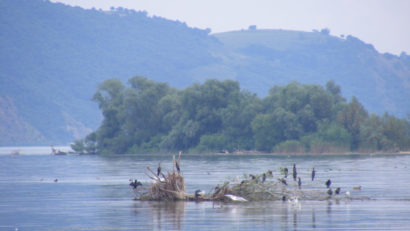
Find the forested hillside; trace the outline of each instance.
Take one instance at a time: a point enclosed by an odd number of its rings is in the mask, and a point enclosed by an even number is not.
[[[110,79],[101,84],[93,98],[98,104],[104,116],[103,124],[85,139],[76,141],[72,148],[79,153],[138,153],[188,151],[193,152],[238,152],[254,150],[265,152],[302,153],[388,152],[393,152],[410,149],[410,122],[387,114],[380,116],[368,113],[354,96],[348,103],[341,95],[341,88],[330,80],[324,88],[319,85],[304,85],[294,82],[281,86],[273,86],[266,97],[262,98],[241,89],[237,81],[230,80],[220,81],[211,79],[202,84],[195,84],[183,90],[177,90],[164,83],[154,82],[142,77],[133,77],[128,82],[129,88],[117,79]]]
[[[2,55],[0,62],[0,96],[9,98],[16,108],[22,122],[29,124],[44,137],[45,144],[56,143],[68,143],[75,137],[83,137],[97,127],[102,120],[96,105],[90,100],[99,83],[108,78],[117,77],[125,80],[136,74],[146,75],[158,80],[173,82],[177,86],[186,86],[196,80],[187,74],[182,74],[184,70],[213,62],[214,58],[208,50],[208,43],[215,43],[216,40],[208,36],[208,31],[193,29],[180,22],[176,22],[160,18],[149,18],[145,12],[129,11],[125,9],[115,9],[110,12],[106,12],[76,8],[41,0],[0,0],[0,51]],[[11,142],[0,136],[0,144],[39,144],[37,140],[27,139],[21,134],[22,139]],[[0,121],[0,127],[12,133],[16,130],[4,121]]]
[[[385,112],[404,118],[410,111],[410,56],[403,54],[399,56],[379,53],[371,46],[350,35],[344,38],[331,36],[327,30],[308,32],[273,30],[247,30],[217,34],[209,34],[209,30],[190,28],[184,23],[157,17],[149,17],[146,12],[137,12],[120,8],[109,11],[87,10],[41,0],[0,0],[0,101],[4,107],[0,107],[0,132],[0,145],[57,144],[66,144],[77,138],[81,138],[98,128],[102,118],[97,106],[91,99],[99,84],[107,79],[116,78],[125,81],[135,75],[145,76],[154,81],[166,82],[173,88],[182,89],[197,82],[202,83],[207,79],[231,79],[239,82],[243,88],[264,98],[270,87],[276,84],[286,85],[292,81],[303,83],[324,85],[328,80],[333,80],[343,88],[342,95],[349,99],[355,95],[369,111],[381,115]]]

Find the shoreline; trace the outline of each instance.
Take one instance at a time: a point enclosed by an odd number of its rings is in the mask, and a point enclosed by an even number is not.
[[[225,152],[185,152],[184,155],[235,155],[242,156],[263,155],[286,156],[328,156],[337,155],[341,156],[358,155],[410,155],[410,150],[406,151],[388,152],[333,152],[313,153],[299,152],[301,153],[293,152],[264,152],[253,150],[241,150],[243,151]],[[4,146],[0,148],[0,155],[9,155],[13,152],[19,151],[19,154],[24,155],[33,155],[50,154],[51,150],[50,146]],[[107,154],[110,155],[122,156],[143,155],[169,155],[176,154],[176,152],[157,152],[153,153],[138,153],[116,154]],[[78,154],[76,153],[72,153],[71,146],[55,146],[57,149],[65,151],[71,151],[71,152],[67,154]],[[103,156],[106,154],[81,154],[84,155],[99,155]]]

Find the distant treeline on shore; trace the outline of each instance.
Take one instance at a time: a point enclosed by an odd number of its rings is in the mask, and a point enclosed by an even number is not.
[[[77,140],[71,147],[78,153],[114,153],[118,154],[129,153],[148,153],[171,152],[181,150],[189,152],[237,152],[253,150],[263,152],[292,153],[333,153],[356,152],[396,152],[410,149],[410,122],[386,113],[382,116],[368,113],[359,101],[354,97],[349,101],[342,97],[340,87],[330,80],[325,87],[319,85],[303,84],[292,82],[285,86],[273,86],[266,97],[261,98],[256,95],[241,89],[237,81],[209,79],[202,84],[195,84],[182,90],[172,88],[166,83],[155,82],[142,77],[134,77],[128,80],[129,88],[118,79],[108,79],[100,85],[93,98],[98,104],[103,116],[103,121],[99,128],[82,140]]]

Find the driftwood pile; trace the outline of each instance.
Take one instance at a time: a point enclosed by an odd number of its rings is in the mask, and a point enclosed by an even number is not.
[[[350,193],[346,191],[343,195],[338,187],[334,192],[330,186],[330,179],[326,184],[320,181],[321,187],[304,187],[302,191],[300,178],[296,179],[296,168],[294,164],[293,180],[289,175],[287,168],[282,168],[278,178],[274,176],[272,171],[268,171],[258,175],[244,175],[244,179],[240,183],[232,182],[226,182],[220,186],[216,186],[210,193],[206,194],[202,191],[198,190],[193,194],[186,193],[184,178],[181,174],[180,165],[181,153],[179,153],[178,158],[173,157],[173,167],[172,171],[165,174],[161,171],[160,163],[156,173],[147,166],[147,176],[155,181],[148,187],[144,187],[141,183],[136,180],[130,184],[133,188],[136,200],[152,200],[165,201],[186,200],[209,201],[238,201],[242,202],[247,201],[276,200],[326,200],[331,198],[338,199],[346,198],[350,199]],[[315,171],[313,168],[312,175],[312,182],[313,182]]]

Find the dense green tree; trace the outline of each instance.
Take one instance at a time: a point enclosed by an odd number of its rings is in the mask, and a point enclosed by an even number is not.
[[[212,79],[201,84],[197,83],[185,89],[179,90],[171,88],[167,84],[155,82],[142,77],[133,77],[128,82],[129,87],[125,87],[119,80],[109,79],[101,84],[93,98],[98,104],[104,117],[100,128],[82,140],[77,140],[73,145],[73,149],[80,153],[143,153],[181,150],[195,152],[229,152],[247,150],[255,150],[267,152],[301,153],[308,152],[312,153],[362,151],[391,151],[406,150],[410,148],[410,123],[406,120],[397,118],[386,113],[382,118],[376,115],[368,116],[367,112],[354,96],[348,104],[340,94],[340,87],[330,80],[324,88],[317,85],[304,85],[294,82],[284,86],[274,86],[266,97],[262,99],[246,91],[241,91],[238,82],[230,80],[220,81]]]
[[[360,127],[361,123],[363,123],[368,116],[367,112],[357,99],[353,96],[352,99],[350,103],[339,113],[339,121],[344,127],[352,136],[352,140],[351,147],[352,150],[356,150],[359,146],[360,138]]]
[[[393,142],[390,141],[386,136],[384,130],[383,119],[376,115],[373,114],[361,124],[360,145],[361,150],[372,150],[376,151],[387,150],[391,150],[394,146]]]

